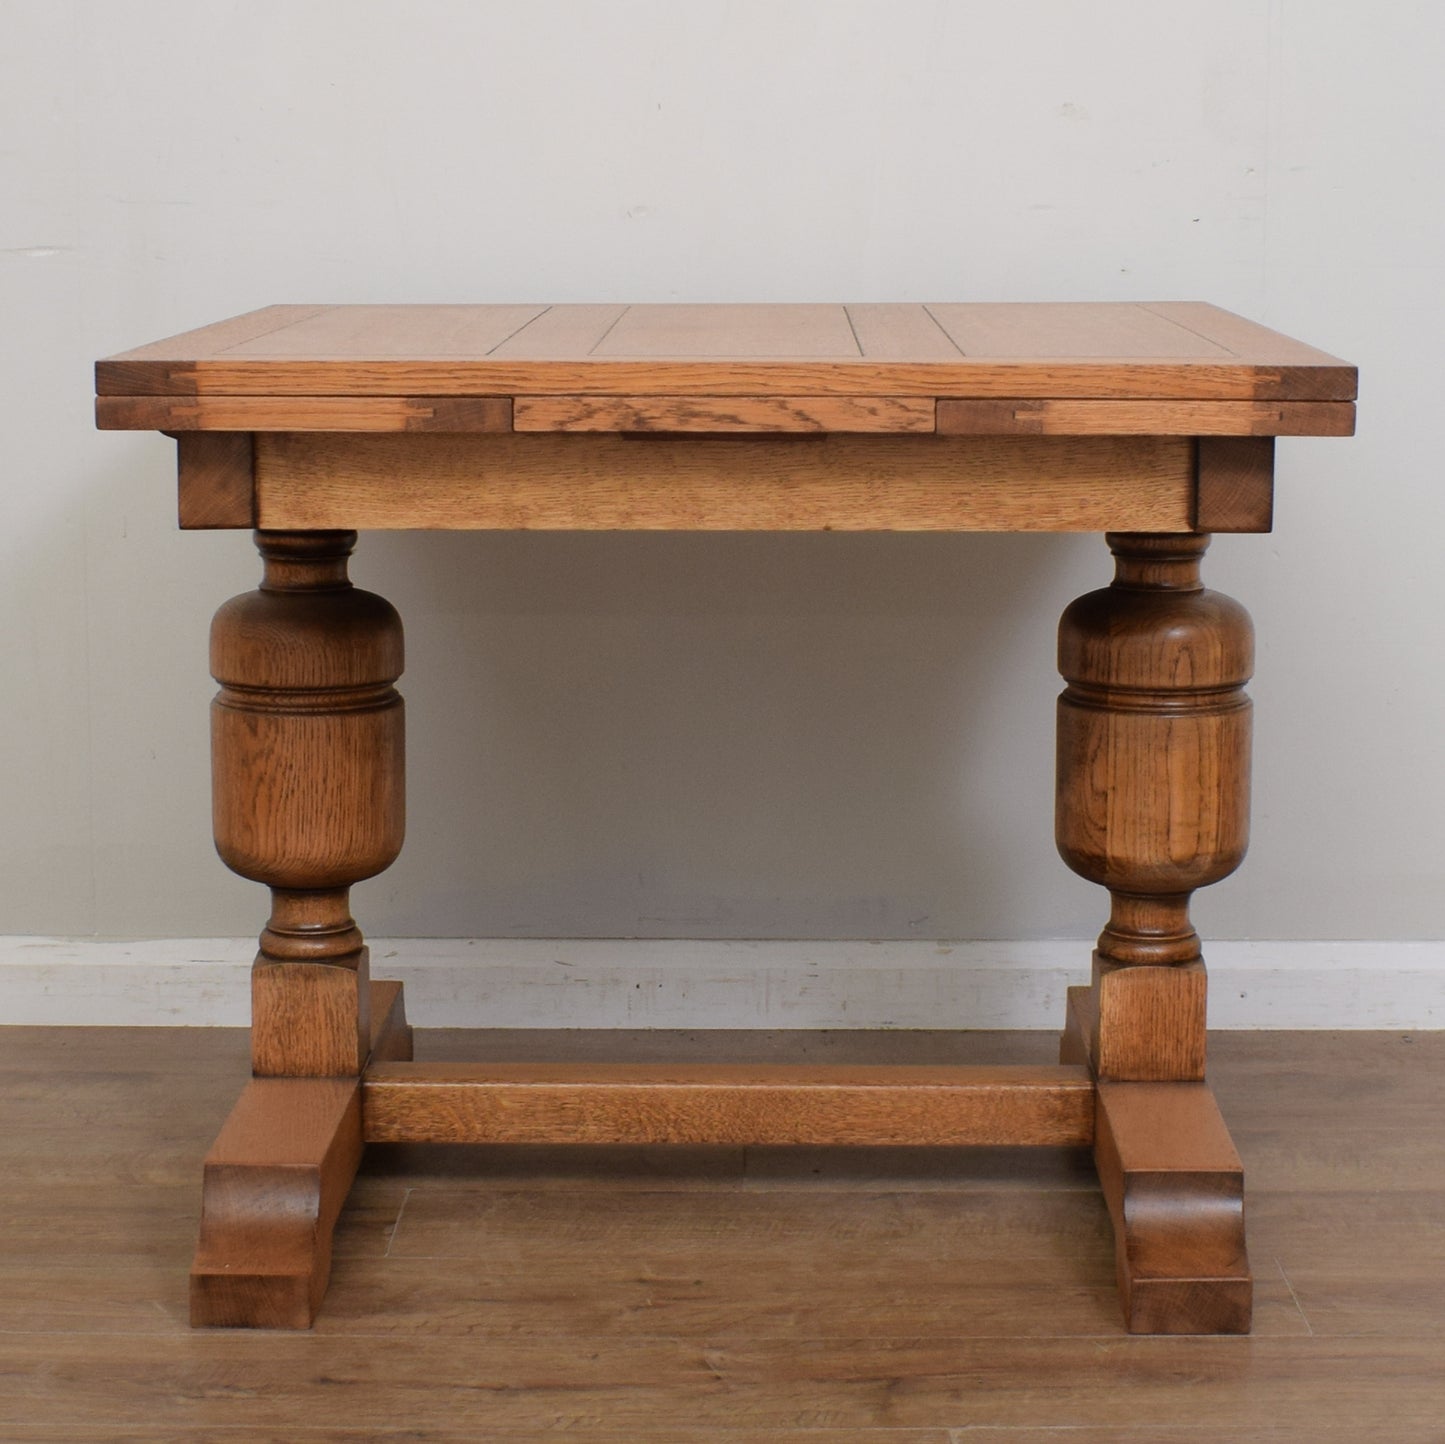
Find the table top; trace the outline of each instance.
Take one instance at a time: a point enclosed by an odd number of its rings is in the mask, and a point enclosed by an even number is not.
[[[1352,424],[1356,370],[1335,357],[1213,306],[1197,303],[871,303],[867,304],[271,306],[97,362],[98,424],[115,429],[302,429],[603,430],[674,429],[937,431],[998,430],[999,404],[1025,408],[1004,430],[1048,430],[1055,403],[1199,402],[1216,408],[1179,413],[1180,434],[1343,434]],[[1126,411],[1116,404],[1085,426],[1078,406],[1057,413],[1071,428],[1114,430]],[[447,401],[434,427],[416,397]],[[1153,413],[1132,430],[1169,431]],[[683,398],[712,398],[694,416]]]

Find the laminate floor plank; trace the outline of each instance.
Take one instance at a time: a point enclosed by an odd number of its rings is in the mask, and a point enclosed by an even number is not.
[[[1107,1218],[1083,1150],[373,1147],[338,1227],[332,1290],[311,1334],[189,1330],[185,1278],[195,1240],[201,1159],[247,1076],[244,1032],[9,1028],[0,1038],[0,1440],[172,1444],[541,1441],[567,1434],[606,1444],[1022,1444],[1215,1444],[1219,1441],[1411,1444],[1445,1439],[1445,1122],[1445,1034],[1226,1034],[1211,1038],[1211,1078],[1246,1165],[1250,1250],[1257,1281],[1255,1332],[1248,1338],[1131,1338],[1121,1331]],[[420,1035],[420,1057],[1048,1062],[1054,1034],[548,1033]]]
[[[558,1340],[485,1336],[385,1340],[384,1348],[361,1350],[354,1336],[302,1336],[226,1331],[177,1339],[162,1349],[148,1336],[9,1335],[0,1362],[0,1417],[99,1431],[143,1426],[186,1427],[222,1423],[271,1430],[320,1415],[337,1427],[360,1429],[379,1418],[404,1419],[417,1429],[473,1428],[484,1435],[521,1427],[654,1429],[681,1422],[720,1430],[1017,1427],[1040,1428],[1073,1424],[1186,1426],[1208,1419],[1219,1438],[1249,1438],[1254,1427],[1317,1417],[1378,1437],[1382,1420],[1400,1428],[1440,1427],[1443,1360],[1439,1340],[1279,1338],[925,1338],[719,1341],[604,1338]]]
[[[254,1428],[248,1425],[180,1430],[112,1426],[103,1435],[106,1444],[479,1444],[479,1439],[491,1444],[499,1437],[480,1435],[474,1427],[417,1429],[406,1426],[392,1428],[380,1424],[363,1428]],[[617,1430],[602,1424],[577,1434],[591,1444],[734,1444],[957,1444],[951,1431],[930,1429],[745,1429],[665,1427],[659,1431],[629,1425]],[[61,1441],[94,1440],[102,1436],[76,1433],[67,1425],[32,1426],[6,1436],[6,1444],[57,1444]],[[504,1444],[557,1444],[558,1430],[549,1428],[507,1428]],[[1005,1437],[1013,1444],[1026,1437],[1010,1430]],[[1202,1437],[1191,1432],[1187,1437],[1191,1444]]]
[[[338,1267],[327,1308],[316,1324],[317,1333],[380,1335],[487,1333],[560,1339],[586,1336],[725,1339],[776,1338],[887,1338],[915,1329],[973,1338],[1109,1336],[1121,1328],[1111,1255],[953,1258],[943,1251],[930,1268],[904,1267],[885,1251],[847,1256],[817,1252],[790,1260],[738,1258],[702,1247],[684,1255],[547,1256],[535,1249],[518,1255],[503,1236],[490,1257],[350,1261]],[[1272,1268],[1256,1281],[1254,1337],[1304,1335],[1310,1331],[1283,1274]]]
[[[1090,1256],[1112,1261],[1111,1229],[1102,1199],[1069,1192],[1018,1193],[1001,1206],[996,1192],[940,1191],[853,1194],[834,1191],[763,1193],[644,1194],[632,1190],[529,1194],[468,1187],[441,1189],[414,1187],[393,1239],[390,1256],[488,1258],[506,1236],[514,1248],[564,1259],[589,1257],[597,1251],[643,1250],[648,1257],[688,1257],[703,1251],[739,1260],[745,1253],[766,1265],[800,1256],[845,1261],[874,1250],[897,1260],[935,1260],[941,1254],[977,1260]]]

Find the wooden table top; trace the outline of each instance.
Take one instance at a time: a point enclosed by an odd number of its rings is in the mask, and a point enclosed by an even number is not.
[[[1356,370],[1341,360],[1216,307],[1197,303],[1055,303],[857,304],[271,306],[97,362],[98,421],[105,428],[201,430],[832,431],[998,433],[1347,434],[1352,428]]]

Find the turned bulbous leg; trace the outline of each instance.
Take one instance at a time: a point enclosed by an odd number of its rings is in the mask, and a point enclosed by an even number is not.
[[[350,885],[383,871],[399,855],[404,829],[404,745],[402,700],[393,685],[403,670],[401,621],[389,603],[350,584],[346,562],[355,542],[355,532],[259,533],[256,539],[266,567],[260,589],[229,600],[217,613],[211,632],[212,673],[221,686],[212,708],[213,810],[217,851],[231,869],[272,889],[272,911],[253,970],[253,1069],[258,1075],[341,1076],[359,1074],[370,1044],[368,954],[348,908]]]
[[[1191,892],[1230,874],[1242,859],[1247,845],[1250,705],[1243,689],[1253,667],[1252,627],[1241,605],[1203,586],[1198,572],[1207,536],[1110,535],[1118,571],[1112,585],[1078,599],[1065,611],[1059,631],[1059,667],[1067,685],[1059,700],[1056,832],[1060,854],[1075,872],[1110,889],[1113,910],[1095,951],[1092,1059],[1102,1079],[1201,1079],[1204,1071],[1205,981],[1199,940],[1189,918]]]

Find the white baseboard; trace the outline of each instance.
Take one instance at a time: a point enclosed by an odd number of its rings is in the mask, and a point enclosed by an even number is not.
[[[372,976],[405,981],[408,1015],[418,1026],[637,1028],[1058,1028],[1063,1018],[1065,988],[1088,981],[1090,942],[844,942],[398,939],[372,941]],[[248,970],[255,944],[251,939],[174,939],[127,941],[0,936],[0,1023],[41,1025],[246,1026],[249,1017]],[[1445,1027],[1445,942],[1356,942],[1217,942],[1208,947],[1211,1026],[1224,1029],[1431,1029]]]

